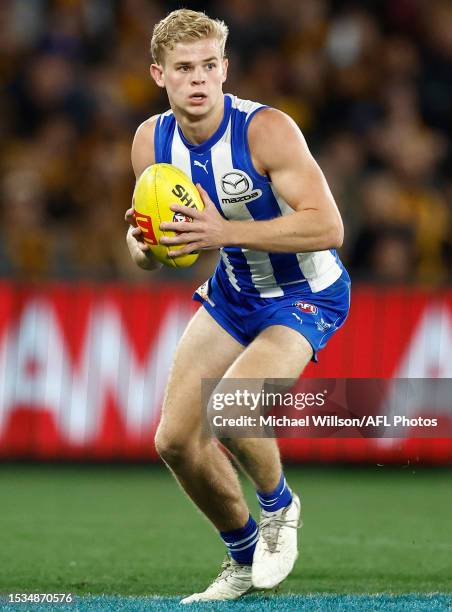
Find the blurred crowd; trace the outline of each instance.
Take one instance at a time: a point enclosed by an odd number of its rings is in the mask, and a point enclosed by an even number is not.
[[[376,282],[439,284],[452,281],[452,192],[450,135],[452,126],[452,4],[447,0],[266,0],[213,0],[209,2],[188,2],[184,5],[224,19],[231,29],[229,42],[230,74],[224,90],[283,109],[297,121],[329,182],[346,224],[346,242],[340,254],[355,279]],[[3,88],[0,111],[1,218],[0,276],[24,279],[143,279],[148,275],[131,264],[125,242],[124,210],[128,209],[134,182],[130,164],[130,146],[136,126],[144,119],[167,108],[167,99],[149,78],[149,43],[154,23],[182,3],[159,0],[2,0],[0,7],[0,66]],[[159,272],[160,278],[204,277],[212,263],[212,254],[186,272]]]

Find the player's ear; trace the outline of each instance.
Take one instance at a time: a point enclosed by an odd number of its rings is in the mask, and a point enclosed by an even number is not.
[[[223,83],[225,82],[227,78],[228,66],[228,60],[227,58],[223,58],[222,62],[223,64],[223,77],[222,81]]]
[[[150,68],[150,72],[151,76],[154,80],[158,86],[163,88],[165,86],[163,72],[163,67],[159,64],[151,64]]]

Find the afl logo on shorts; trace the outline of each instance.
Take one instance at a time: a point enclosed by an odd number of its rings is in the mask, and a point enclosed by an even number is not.
[[[306,313],[317,314],[318,310],[317,306],[307,303],[300,301],[299,301],[294,304],[295,308],[296,307],[301,311]]]
[[[250,182],[248,177],[244,173],[239,171],[230,172],[222,176],[221,182],[223,191],[228,195],[235,196],[240,195],[244,193],[249,190],[250,186]]]

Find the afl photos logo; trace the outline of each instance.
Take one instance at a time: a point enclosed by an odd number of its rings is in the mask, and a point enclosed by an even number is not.
[[[221,178],[221,184],[222,190],[228,197],[222,198],[222,203],[234,203],[253,200],[259,197],[262,193],[260,189],[253,190],[253,187],[251,179],[244,171],[235,170],[224,174]]]

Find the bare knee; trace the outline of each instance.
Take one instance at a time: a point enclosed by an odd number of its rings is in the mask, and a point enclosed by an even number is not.
[[[194,441],[189,439],[187,436],[158,429],[154,440],[156,451],[165,463],[172,467],[176,467],[190,460],[194,453],[195,446]]]

